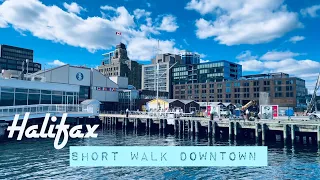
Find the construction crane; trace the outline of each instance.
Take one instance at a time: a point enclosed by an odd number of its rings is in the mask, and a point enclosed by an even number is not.
[[[256,103],[254,100],[249,101],[248,103],[243,106],[242,106],[241,110],[244,111],[248,109],[248,108]]]
[[[315,88],[313,94],[310,101],[309,102],[306,112],[307,115],[308,113],[312,112],[314,106],[317,111],[316,99],[316,95],[318,90],[319,90],[320,84],[320,72],[315,86]]]

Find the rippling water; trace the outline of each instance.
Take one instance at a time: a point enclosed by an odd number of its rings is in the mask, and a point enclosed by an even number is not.
[[[233,145],[256,145],[251,142],[231,142],[222,139],[208,140],[208,138],[188,138],[188,136],[178,137],[171,135],[162,135],[156,134],[150,135],[144,134],[136,134],[131,131],[126,133],[121,131],[100,131],[98,138],[94,138],[81,140],[77,139],[69,140],[68,145],[60,151],[53,148],[53,139],[29,139],[18,142],[13,140],[0,142],[0,179],[320,179],[320,158],[317,148],[309,145],[305,146],[301,145],[294,148],[290,146],[286,147],[280,144],[268,145],[268,167],[224,167],[182,168],[128,167],[82,167],[78,168],[74,167],[69,167],[69,146],[89,146],[93,145],[106,146],[184,146]]]

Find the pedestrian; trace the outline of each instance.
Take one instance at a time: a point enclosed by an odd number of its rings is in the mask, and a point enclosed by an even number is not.
[[[128,107],[126,110],[126,117],[128,117],[129,113]]]

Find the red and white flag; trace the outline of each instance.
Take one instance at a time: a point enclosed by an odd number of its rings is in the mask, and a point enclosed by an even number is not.
[[[121,37],[121,32],[116,32],[116,35],[120,35]]]

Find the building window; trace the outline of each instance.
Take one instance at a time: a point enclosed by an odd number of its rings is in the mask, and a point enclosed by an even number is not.
[[[259,81],[254,81],[254,86],[259,86]]]
[[[226,87],[230,87],[232,85],[230,83],[226,83]]]
[[[282,97],[282,93],[275,93],[275,97]]]
[[[199,94],[199,90],[195,90],[195,94]]]
[[[214,84],[210,84],[210,88],[214,88]]]
[[[244,81],[243,86],[249,86],[249,82],[245,82]]]
[[[202,88],[206,88],[206,84],[202,84]]]
[[[250,94],[246,94],[248,93],[244,94],[244,98],[249,98],[250,96]]]
[[[282,84],[281,80],[275,80],[274,83],[276,85],[281,85]]]
[[[231,98],[231,94],[226,94],[226,98],[229,98],[227,99]]]
[[[275,91],[278,92],[282,91],[282,87],[280,86],[276,87],[275,86]]]
[[[264,87],[264,91],[270,91],[270,87]]]
[[[234,94],[234,98],[240,98],[240,94]]]
[[[270,81],[264,81],[264,85],[270,85]]]
[[[286,92],[286,97],[293,97],[293,92]]]
[[[293,87],[291,86],[286,86],[286,91],[292,91],[293,89]]]
[[[258,88],[254,88],[254,91],[257,92],[261,89]]]
[[[214,89],[210,89],[210,93],[213,94],[214,93]]]
[[[236,88],[235,87],[234,92],[240,92],[240,88]]]
[[[240,87],[240,83],[239,82],[235,82],[234,85],[234,87]]]
[[[202,90],[202,93],[206,93],[206,90]]]
[[[230,87],[226,88],[226,93],[230,93],[231,91]]]
[[[292,85],[293,84],[293,80],[287,80],[286,83],[287,85],[291,84]]]
[[[218,93],[222,93],[222,89],[218,89]]]

